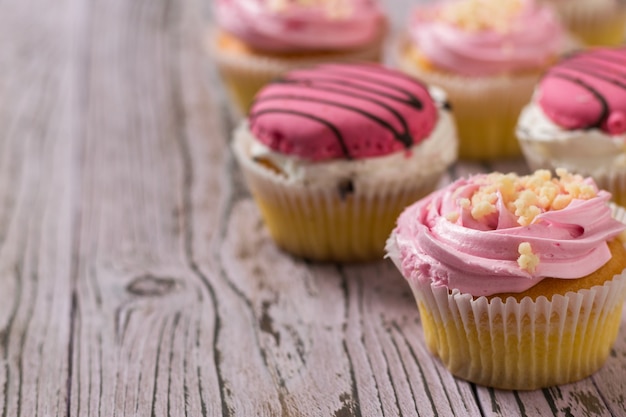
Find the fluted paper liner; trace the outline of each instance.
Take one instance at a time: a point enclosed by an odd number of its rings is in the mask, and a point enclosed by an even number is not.
[[[312,188],[298,187],[285,182],[276,181],[276,176],[258,169],[254,162],[244,163],[242,165],[248,186],[261,211],[262,216],[270,234],[279,246],[293,254],[314,260],[343,261],[343,262],[382,259],[384,254],[384,243],[395,223],[397,217],[403,208],[434,190],[441,174],[432,174],[415,183],[395,181],[385,182],[341,198],[336,187],[328,188]]]
[[[528,390],[573,382],[591,375],[603,365],[618,334],[623,303],[626,296],[626,273],[622,272],[600,286],[553,296],[549,299],[540,295],[535,301],[530,296],[517,301],[513,296],[506,299],[481,297],[474,298],[470,295],[415,279],[409,281],[418,305],[427,346],[455,376],[482,385],[504,389]],[[388,247],[389,257],[399,266],[401,262],[397,248],[392,242]],[[614,207],[615,217],[624,222],[624,210]]]

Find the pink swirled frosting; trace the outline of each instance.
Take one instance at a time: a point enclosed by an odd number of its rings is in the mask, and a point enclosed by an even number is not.
[[[565,207],[557,210],[541,210],[528,225],[520,225],[518,215],[505,207],[510,205],[498,190],[493,197],[496,210],[479,220],[475,219],[469,206],[459,203],[472,199],[482,185],[491,181],[489,176],[482,174],[457,181],[407,208],[401,215],[387,244],[388,252],[395,246],[399,267],[407,279],[433,283],[477,296],[526,291],[546,277],[566,279],[579,278],[595,271],[610,259],[611,254],[606,242],[625,230],[626,226],[612,217],[610,207],[606,204],[611,195],[605,191],[598,191],[592,180],[588,178],[581,182],[583,188],[588,188],[585,198],[570,198],[563,194],[569,202]],[[520,263],[520,244],[529,244],[537,264],[532,268],[523,268]],[[475,201],[473,207],[481,204]]]
[[[416,8],[409,25],[410,38],[417,50],[436,68],[467,76],[486,76],[511,72],[540,69],[548,64],[562,49],[565,38],[564,31],[558,19],[552,10],[531,0],[463,0],[434,3]]]
[[[386,19],[376,0],[347,0],[341,1],[319,0],[311,1],[287,0],[215,0],[215,15],[218,25],[224,30],[233,34],[247,44],[260,50],[276,52],[286,52],[310,50],[341,50],[362,47],[379,38],[385,29]]]

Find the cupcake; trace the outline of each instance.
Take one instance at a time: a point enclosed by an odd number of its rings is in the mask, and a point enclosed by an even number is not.
[[[442,174],[455,159],[457,146],[454,124],[441,90],[428,88],[421,83],[401,73],[376,64],[325,64],[310,69],[294,70],[263,88],[256,97],[247,119],[239,126],[234,135],[233,148],[250,190],[259,207],[270,234],[278,245],[289,253],[312,260],[346,262],[383,259],[385,242],[401,209],[435,189]]]
[[[254,96],[263,85],[291,69],[302,68],[325,62],[366,61],[379,61],[382,54],[383,41],[387,31],[387,20],[376,0],[216,0],[214,10],[217,29],[210,34],[210,48],[222,77],[237,107],[245,113],[248,109]]]
[[[609,193],[598,189],[593,180],[559,170],[557,178],[545,169],[526,176],[496,173],[482,174],[460,179],[408,207],[400,216],[386,246],[389,256],[407,280],[416,298],[427,346],[455,376],[481,385],[503,389],[528,390],[576,381],[593,373],[602,366],[618,333],[626,290],[626,251],[620,237],[626,228],[624,209],[608,206]]]
[[[442,87],[447,93],[453,107],[459,135],[459,157],[463,159],[484,160],[520,156],[520,149],[515,137],[514,130],[519,113],[531,96],[533,88],[542,72],[555,61],[567,44],[568,40],[557,18],[550,8],[537,6],[532,0],[462,0],[430,3],[417,7],[412,15],[406,35],[399,43],[395,61],[402,70],[430,84]]]
[[[583,42],[588,45],[595,46],[616,46],[623,43],[626,35],[626,3],[621,0],[542,0],[557,11],[567,29]]]
[[[532,100],[523,110],[517,126],[517,135],[528,164],[533,169],[544,168],[553,169],[560,167],[594,178],[598,186],[611,192],[615,201],[623,206],[626,202],[626,47],[614,48],[598,48],[577,53],[563,60],[547,71],[538,84]]]

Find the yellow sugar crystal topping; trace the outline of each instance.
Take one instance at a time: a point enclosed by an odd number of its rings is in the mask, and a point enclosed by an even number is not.
[[[460,215],[458,212],[457,212],[446,213],[445,217],[447,220],[453,223],[457,221]]]
[[[518,251],[520,255],[517,261],[519,266],[523,269],[529,271],[527,272],[534,273],[535,269],[539,262],[539,257],[532,252],[531,246],[529,242],[522,242],[518,247]]]
[[[505,32],[510,25],[510,22],[516,14],[518,14],[522,6],[522,0],[461,0],[463,1],[451,2],[443,7],[440,12],[440,17],[443,21],[462,28],[469,31],[474,31],[487,30],[491,29]]]
[[[325,11],[326,15],[330,18],[341,18],[349,15],[352,11],[351,0],[268,0],[268,5],[269,9],[275,12],[283,12],[287,10],[290,5],[297,5],[302,7],[319,8]]]
[[[573,199],[581,199],[586,200],[596,196],[597,192],[594,186],[585,182],[582,176],[571,174],[563,169],[556,169],[558,178],[552,176],[549,170],[539,170],[530,175],[524,176],[519,176],[513,173],[506,174],[494,173],[485,176],[484,182],[472,196],[471,200],[461,199],[458,203],[461,208],[469,210],[474,219],[479,220],[497,211],[496,203],[499,195],[503,206],[516,216],[520,225],[525,226],[530,225],[541,212],[559,210],[567,207]]]

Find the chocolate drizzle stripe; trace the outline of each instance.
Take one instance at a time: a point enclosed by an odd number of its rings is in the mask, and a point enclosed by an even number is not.
[[[331,123],[323,119],[308,113],[303,112],[295,110],[280,108],[267,108],[250,114],[250,117],[253,118],[266,114],[271,113],[281,113],[290,114],[303,117],[317,122],[327,127],[334,133],[341,148],[344,154],[347,159],[352,159],[347,146],[340,131]]]
[[[601,73],[602,70],[610,70],[610,68],[605,68],[591,67],[582,63],[577,64],[573,63],[558,69],[565,69],[573,71],[593,77],[597,79],[605,81],[615,85],[623,89],[626,89],[626,84],[616,79]],[[612,73],[611,75],[620,76],[626,80],[626,74],[616,74]]]
[[[396,140],[404,144],[407,148],[413,145],[413,141],[407,130],[404,132],[399,132],[387,121],[371,113],[357,107],[346,104],[344,104],[331,100],[304,95],[286,94],[268,94],[259,99],[258,103],[277,99],[288,100],[301,100],[307,102],[312,102],[324,104],[344,109],[361,115],[379,124],[391,132]]]
[[[603,95],[591,86],[582,80],[576,77],[571,75],[558,72],[558,68],[551,73],[552,76],[563,79],[567,80],[580,86],[584,88],[597,98],[600,103],[602,108],[602,112],[597,122],[593,125],[588,127],[599,127],[602,122],[608,115],[609,107],[607,102]]]
[[[410,106],[419,110],[423,110],[423,103],[416,97],[402,91],[406,97],[402,97],[377,89],[367,87],[341,79],[327,78],[319,77],[314,79],[292,79],[282,80],[282,83],[300,85],[316,88],[320,85],[340,86],[341,87],[359,92],[364,91]],[[350,94],[347,91],[346,94]]]
[[[318,85],[312,85],[307,83],[305,84],[297,84],[302,88],[329,92],[337,94],[341,94],[368,101],[385,109],[394,115],[401,124],[404,131],[404,133],[399,135],[394,131],[394,135],[399,136],[396,138],[408,147],[413,145],[413,141],[409,134],[409,130],[407,120],[393,107],[376,98],[361,93],[362,90],[353,91],[350,87],[343,89],[343,85],[337,85],[332,83],[330,87],[325,87]],[[386,95],[381,95],[392,100],[404,102],[400,100]]]
[[[409,91],[403,88],[381,80],[365,76],[359,77],[359,81],[376,86],[384,86],[391,90],[395,90],[406,97],[406,99],[402,99],[394,96],[378,88],[365,86],[339,77],[333,78],[331,74],[330,77],[320,76],[316,76],[315,78],[295,77],[283,80],[277,80],[276,83],[287,82],[312,83],[319,82],[325,82],[338,84],[360,90],[364,89],[378,95],[384,96],[389,98],[419,109],[423,109],[423,103],[414,95]]]

